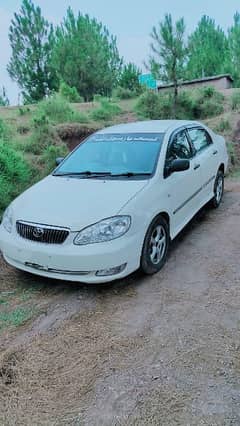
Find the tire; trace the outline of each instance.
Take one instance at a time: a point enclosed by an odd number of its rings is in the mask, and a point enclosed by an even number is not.
[[[143,273],[149,275],[155,274],[162,268],[166,261],[168,252],[170,239],[169,232],[169,226],[165,219],[161,216],[157,216],[152,222],[149,227],[144,240],[140,264],[140,268]]]
[[[219,169],[214,183],[214,196],[211,201],[211,206],[214,208],[218,208],[221,203],[224,191],[224,173],[220,170]]]

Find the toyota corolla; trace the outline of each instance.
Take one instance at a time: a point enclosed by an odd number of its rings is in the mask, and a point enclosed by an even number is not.
[[[87,283],[99,283],[121,278],[140,268],[146,274],[153,274],[159,271],[166,261],[170,243],[202,206],[209,202],[216,208],[221,203],[224,186],[224,176],[227,168],[228,158],[224,139],[205,126],[197,122],[172,120],[139,122],[114,126],[97,132],[89,137],[64,159],[60,162],[54,172],[26,191],[11,203],[5,212],[0,227],[0,248],[6,261],[16,268],[43,276]]]

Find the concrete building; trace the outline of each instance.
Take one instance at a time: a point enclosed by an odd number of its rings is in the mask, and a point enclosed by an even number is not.
[[[209,77],[206,77],[182,82],[179,86],[180,88],[185,89],[192,89],[202,87],[207,87],[212,86],[216,88],[218,90],[231,88],[233,84],[233,79],[230,74],[225,74],[221,75]],[[158,92],[166,91],[175,86],[172,84],[162,84],[158,83],[157,88]]]

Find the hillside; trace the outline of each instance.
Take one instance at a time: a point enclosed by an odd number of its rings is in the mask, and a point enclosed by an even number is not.
[[[118,100],[110,100],[99,97],[95,102],[70,104],[58,95],[52,98],[47,99],[35,105],[0,108],[0,152],[2,149],[3,163],[2,182],[0,186],[0,213],[14,197],[28,186],[49,173],[55,167],[55,157],[64,156],[84,139],[88,135],[98,129],[115,124],[135,121],[139,119],[158,118],[169,118],[168,113],[170,106],[166,97],[159,97],[156,105],[156,95],[147,92],[141,97],[144,111],[135,108],[140,99]],[[200,120],[209,125],[212,129],[226,138],[230,156],[230,171],[237,174],[240,160],[240,89],[231,89],[213,93],[208,88],[206,91],[201,93],[201,98],[196,97],[196,92],[181,93],[179,110],[180,118],[191,119],[193,114],[202,114],[204,118]]]
[[[63,121],[55,126],[58,131],[59,136],[69,145],[71,150],[72,144],[72,137],[77,142],[88,133],[104,127],[120,123],[132,122],[138,120],[139,118],[135,110],[137,99],[131,99],[127,100],[121,100],[117,102],[121,110],[112,117],[100,120],[91,118],[91,112],[99,107],[99,102],[80,103],[70,104],[75,111],[88,116],[86,122],[80,123],[67,123]],[[37,107],[34,105],[29,105],[21,107],[17,106],[9,107],[0,107],[0,119],[4,120],[11,128],[12,134],[12,138],[21,145],[31,137],[32,129],[32,119]],[[228,89],[220,91],[224,97],[224,113],[211,118],[207,118],[201,121],[208,125],[220,134],[226,137],[229,142],[234,141],[237,137],[236,132],[239,128],[238,123],[240,119],[240,111],[233,111],[231,107],[231,99],[234,94],[240,93],[240,89]],[[188,119],[187,115],[185,118]]]
[[[87,117],[86,122],[78,123],[72,123],[70,124],[63,121],[55,126],[58,128],[62,131],[64,136],[64,130],[65,128],[67,133],[72,128],[72,135],[80,136],[81,132],[80,129],[83,128],[83,136],[87,128],[91,132],[106,126],[132,121],[136,121],[138,119],[136,114],[134,111],[134,107],[136,103],[136,99],[132,99],[128,100],[123,100],[118,102],[121,110],[115,116],[99,120],[91,118],[91,112],[99,107],[99,102],[77,103],[71,104],[72,109],[78,113],[82,114]],[[30,138],[32,131],[32,119],[37,108],[34,104],[20,107],[16,106],[6,107],[0,107],[0,119],[4,120],[12,129],[12,136],[17,141],[21,143]],[[70,133],[68,138],[71,138]]]

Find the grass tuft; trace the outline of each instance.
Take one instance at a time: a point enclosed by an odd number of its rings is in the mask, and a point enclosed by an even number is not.
[[[101,99],[100,102],[100,106],[92,110],[91,114],[91,118],[94,120],[106,121],[111,119],[118,114],[121,113],[121,109],[119,105],[106,99]]]
[[[0,312],[0,330],[6,327],[11,326],[17,327],[22,325],[30,319],[32,318],[33,314],[33,310],[32,308],[22,307],[18,307],[13,310],[8,312]]]

